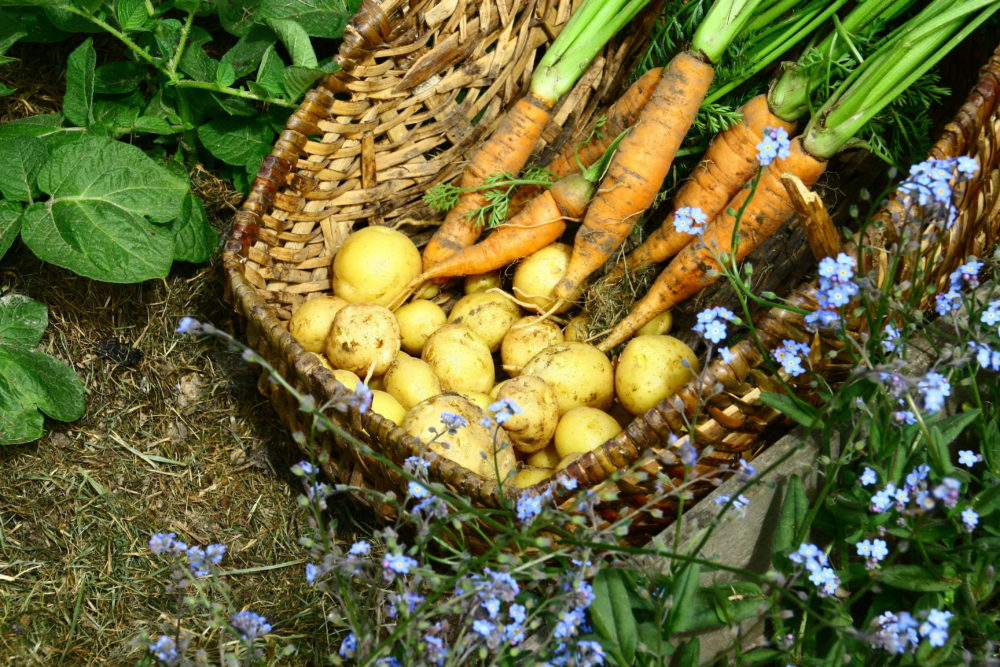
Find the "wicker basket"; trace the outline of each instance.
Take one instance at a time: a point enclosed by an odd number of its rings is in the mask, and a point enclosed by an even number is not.
[[[420,200],[427,187],[458,177],[463,160],[498,122],[499,115],[525,91],[537,54],[550,42],[579,0],[513,0],[470,4],[462,0],[367,0],[348,28],[338,58],[342,69],[311,90],[268,156],[235,221],[224,252],[227,297],[246,322],[249,344],[299,390],[314,395],[320,403],[336,394],[337,382],[316,356],[305,352],[288,333],[286,324],[294,307],[312,294],[330,292],[329,266],[339,245],[355,225],[390,225],[407,231],[421,245],[429,236],[428,227],[439,220]],[[710,363],[701,378],[631,423],[624,432],[560,472],[587,489],[606,484],[613,473],[633,466],[650,473],[681,474],[674,448],[689,437],[702,454],[698,464],[707,471],[730,465],[738,457],[750,458],[785,428],[775,411],[759,402],[761,391],[780,391],[778,378],[754,345],[747,341],[734,345],[735,361]],[[988,250],[1000,236],[1000,105],[1000,50],[985,67],[979,83],[932,151],[934,157],[973,155],[983,167],[966,190],[958,221],[942,242],[933,280],[940,283],[966,256]],[[606,49],[554,113],[537,150],[544,154],[576,138],[571,135],[617,95],[646,30],[639,25]],[[324,472],[339,482],[383,490],[401,490],[401,480],[386,467],[330,433],[320,433],[318,445],[329,454]],[[630,506],[644,509],[632,519],[628,542],[642,543],[674,519],[671,506],[647,507],[651,487],[637,478],[616,479],[618,498],[601,509],[610,521]],[[420,451],[420,443],[377,414],[330,412],[351,433],[398,463]],[[497,485],[444,458],[431,456],[431,476],[482,505],[498,503]],[[807,333],[795,313],[777,309],[762,314],[755,326],[768,348],[787,338],[813,341],[817,360],[835,343]],[[264,376],[260,385],[290,429],[306,431],[309,426],[295,399]],[[882,212],[886,231],[880,247],[887,248],[907,211],[896,201]],[[816,308],[814,284],[804,284],[789,298],[807,311]],[[846,370],[833,359],[817,369],[834,379]],[[571,502],[562,486],[549,482],[558,502]],[[872,252],[871,265],[883,265],[879,252]]]

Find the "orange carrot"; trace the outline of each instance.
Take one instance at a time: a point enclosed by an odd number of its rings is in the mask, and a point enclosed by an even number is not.
[[[737,212],[746,205],[739,223],[739,242],[734,254],[737,261],[744,257],[778,229],[794,210],[780,178],[786,171],[798,176],[807,187],[812,187],[825,169],[827,162],[807,154],[802,147],[799,137],[791,142],[789,157],[776,159],[765,169],[749,202],[750,190],[743,191],[730,201],[725,211],[711,221],[702,236],[697,237],[682,249],[662,272],[643,298],[636,303],[627,317],[617,324],[607,337],[597,346],[603,351],[610,350],[627,339],[638,329],[662,311],[669,309],[718,279],[720,267],[714,256],[733,252],[732,239],[737,220],[729,211]]]
[[[742,120],[738,123],[716,135],[689,179],[675,195],[673,212],[666,217],[660,226],[626,257],[625,261],[616,265],[608,274],[610,280],[618,279],[626,270],[638,270],[672,257],[693,239],[693,235],[674,229],[674,217],[678,210],[687,207],[699,208],[711,222],[754,174],[758,168],[756,147],[766,127],[783,128],[790,132],[796,127],[794,121],[785,121],[770,111],[766,94],[761,94],[746,102],[741,108]]]
[[[557,240],[566,228],[566,219],[578,219],[583,216],[594,189],[593,184],[580,174],[575,174],[562,179],[533,200],[519,213],[497,228],[481,242],[462,249],[442,260],[413,280],[391,304],[392,308],[398,307],[425,283],[432,280],[477,274],[495,270],[525,257]]]
[[[529,95],[517,102],[490,138],[479,150],[473,160],[465,168],[460,184],[461,188],[474,188],[482,185],[485,179],[492,174],[506,172],[517,174],[527,161],[535,146],[548,119],[553,105],[537,96]],[[423,267],[425,272],[453,253],[474,243],[481,233],[481,227],[471,213],[488,203],[483,190],[463,192],[456,206],[449,211],[445,219],[426,246],[423,253]]]
[[[653,202],[665,178],[673,159],[694,119],[713,77],[713,67],[694,53],[684,51],[673,58],[632,130],[623,140],[575,238],[573,250],[566,274],[553,290],[554,297],[565,300],[575,299],[587,277],[601,266],[622,243],[639,217]]]

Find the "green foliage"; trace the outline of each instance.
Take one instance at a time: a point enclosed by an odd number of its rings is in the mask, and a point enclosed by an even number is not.
[[[0,297],[0,445],[24,443],[38,439],[43,433],[43,414],[61,421],[72,421],[81,417],[84,409],[84,388],[77,376],[68,366],[36,348],[41,340],[47,325],[47,308],[42,304],[22,295],[8,294]]]
[[[484,179],[483,185],[465,188],[446,183],[441,183],[428,189],[423,198],[426,205],[435,211],[448,211],[456,205],[462,192],[482,192],[486,200],[486,204],[468,213],[470,219],[474,218],[481,227],[493,228],[505,223],[508,217],[510,199],[519,186],[538,186],[547,187],[556,181],[554,174],[540,167],[530,166],[523,169],[523,176],[518,178],[509,173],[499,173],[493,174]]]

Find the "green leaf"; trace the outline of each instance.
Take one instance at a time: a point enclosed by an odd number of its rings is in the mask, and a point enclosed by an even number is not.
[[[44,142],[40,139],[30,136],[0,136],[0,192],[7,200],[30,202],[37,194],[36,180],[38,172],[48,157]]]
[[[115,0],[114,5],[115,12],[118,24],[125,33],[142,30],[150,19],[144,0]]]
[[[1000,505],[1000,486],[994,485],[979,493],[972,501],[971,504],[975,509],[981,518],[992,514]]]
[[[231,64],[238,77],[242,77],[248,75],[257,69],[268,49],[272,49],[276,39],[274,32],[269,28],[263,25],[254,25],[233,47],[222,56],[221,62]]]
[[[272,44],[264,53],[262,57],[257,71],[256,82],[260,85],[269,93],[276,96],[285,96],[283,72],[286,67]]]
[[[610,599],[608,570],[602,569],[594,578],[592,585],[592,591],[594,595],[594,599],[588,609],[591,620],[598,634],[608,640],[613,640],[615,636],[615,626],[613,606]]]
[[[88,137],[55,150],[38,174],[38,188],[52,197],[47,201],[30,206],[23,214],[22,240],[41,259],[95,279],[110,282],[134,282],[167,275],[173,254],[172,230],[152,223],[172,221],[181,214],[183,197],[189,190],[186,181],[171,174],[144,154],[139,148],[103,137]]]
[[[93,46],[93,38],[88,38],[71,53],[68,59],[66,75],[67,79],[63,107],[63,113],[69,120],[79,126],[90,127],[93,123],[93,99],[95,83],[96,53]]]
[[[930,428],[940,434],[940,445],[945,448],[952,443],[963,432],[967,426],[976,420],[979,416],[981,412],[978,408],[950,416],[932,424]]]
[[[264,23],[269,19],[295,19],[304,29],[307,34],[314,37],[337,39],[341,38],[347,22],[360,6],[360,0],[263,0],[260,4],[256,18]]]
[[[21,226],[21,222],[20,217],[23,210],[21,205],[13,201],[0,200],[0,258],[2,258],[19,234]]]
[[[77,140],[86,134],[86,130],[82,128],[70,127],[62,127],[62,114],[54,114],[39,114],[0,125],[0,138],[25,136],[38,138],[42,140],[49,151],[67,143]]]
[[[777,410],[786,416],[803,425],[809,427],[813,426],[817,421],[818,417],[818,413],[815,408],[792,398],[787,395],[767,392],[762,392],[760,399],[764,404]]]
[[[32,348],[39,344],[48,325],[47,310],[45,305],[27,296],[16,294],[7,294],[0,297],[0,345],[15,345]]]
[[[235,82],[237,77],[236,72],[232,65],[226,62],[220,62],[215,73],[215,83],[221,87],[230,87]]]
[[[1000,475],[1000,424],[996,418],[986,420],[984,437],[982,445],[982,452],[987,468],[995,475]]]
[[[267,25],[272,28],[291,56],[293,65],[314,68],[318,67],[318,61],[307,33],[303,27],[295,20],[271,18],[267,21]]]
[[[138,116],[135,120],[132,126],[132,131],[138,133],[143,133],[165,135],[175,134],[181,130],[172,126],[166,121],[161,118],[146,116]]]
[[[86,34],[98,34],[104,32],[103,28],[80,16],[67,10],[60,6],[44,6],[44,13],[51,25],[61,31],[71,34],[81,33]],[[85,11],[89,11],[82,7],[77,7]],[[63,3],[56,3],[60,5]]]
[[[12,88],[1,82],[0,83],[0,98],[11,94],[16,91],[16,88]],[[1,66],[4,63],[0,63]]]
[[[171,18],[156,21],[153,33],[157,48],[161,56],[165,60],[170,60],[174,55],[180,43],[181,35],[183,31],[181,21]]]
[[[135,90],[131,96],[99,99],[94,104],[94,127],[107,129],[112,135],[128,131],[133,125],[144,102],[142,94]]]
[[[777,567],[784,565],[782,561],[786,552],[795,546],[795,542],[808,515],[809,503],[802,480],[798,475],[792,475],[787,480],[785,493],[772,543],[772,562]]]
[[[239,37],[246,35],[253,28],[261,0],[217,0],[214,4],[221,24],[226,31]]]
[[[786,656],[784,652],[778,650],[766,648],[757,648],[741,655],[741,659],[744,664],[758,664],[763,663],[772,664],[776,664],[779,659]]]
[[[293,65],[286,68],[282,74],[282,84],[289,100],[298,100],[319,79],[326,74],[323,70],[319,69]]]
[[[135,92],[138,87],[146,78],[147,71],[145,66],[138,63],[125,61],[116,61],[98,67],[95,73],[95,92],[102,94],[123,94]]]
[[[252,166],[255,170],[263,158],[270,153],[274,137],[274,131],[266,120],[260,117],[248,118],[231,118],[221,117],[201,126],[197,129],[199,138],[212,154],[226,163],[241,166]]]
[[[676,667],[699,667],[700,663],[700,640],[695,637],[683,645],[675,660],[670,663],[678,666]]]
[[[875,579],[883,584],[904,590],[920,592],[937,592],[955,590],[961,583],[960,579],[949,577],[942,577],[935,575],[927,568],[917,565],[894,565],[875,570]]]
[[[78,377],[67,365],[40,351],[32,349],[40,341],[47,323],[47,313],[44,305],[20,295],[7,295],[0,298],[0,445],[28,442],[41,437],[43,425],[42,412],[60,421],[72,421],[82,416],[84,408],[84,388]]]
[[[615,619],[616,631],[616,639],[626,664],[634,663],[638,639],[638,632],[637,623],[631,608],[631,595],[626,585],[624,572],[620,570],[609,570],[609,594]]]
[[[214,81],[219,62],[207,54],[203,46],[212,41],[211,35],[202,28],[192,28],[189,33],[188,41],[178,62],[178,68],[191,77],[199,81],[210,82]]]
[[[688,563],[681,569],[672,586],[673,606],[666,624],[668,633],[676,632],[691,625],[695,615],[696,604],[695,599],[698,592],[700,577],[700,566],[696,563]]]

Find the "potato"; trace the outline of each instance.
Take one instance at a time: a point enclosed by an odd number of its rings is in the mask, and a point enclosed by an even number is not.
[[[419,356],[428,337],[447,322],[447,316],[442,308],[435,303],[424,299],[417,299],[406,304],[396,310],[395,314],[400,327],[401,335],[401,348],[411,355]]]
[[[397,425],[401,425],[406,414],[406,409],[390,394],[381,390],[372,390],[372,397],[371,410],[375,413],[380,415]]]
[[[549,312],[556,301],[552,295],[553,288],[565,275],[572,249],[568,244],[554,243],[528,256],[518,265],[513,277],[513,292],[518,301],[530,303],[540,313]],[[573,306],[571,302],[564,302],[555,310],[550,312],[561,313]]]
[[[347,389],[353,391],[361,381],[357,374],[351,371],[344,369],[334,369],[333,372],[334,377]]]
[[[488,347],[482,340],[463,324],[450,323],[437,330],[426,341],[421,358],[428,363],[440,380],[442,388],[446,391],[459,392],[473,391],[486,393],[493,387],[495,376],[493,360]]]
[[[623,430],[617,421],[609,414],[599,409],[584,406],[580,406],[570,410],[561,417],[555,432],[555,448],[562,459],[571,455],[584,453],[594,449]]]
[[[457,323],[465,325],[486,343],[492,353],[500,349],[501,342],[511,327],[521,316],[520,307],[507,295],[501,291],[490,291],[488,292],[477,292],[464,296],[456,302],[448,316],[448,323]]]
[[[387,392],[391,395],[407,410],[424,400],[442,392],[441,384],[430,365],[420,359],[401,353],[390,365],[383,377],[384,384]]]
[[[614,370],[608,358],[594,346],[580,342],[565,342],[550,346],[531,359],[522,369],[522,374],[540,377],[554,390],[558,399],[560,414],[565,414],[568,410],[581,405],[604,409],[611,407],[614,396]]]
[[[632,414],[637,416],[645,413],[660,401],[673,395],[685,384],[692,379],[699,368],[698,360],[693,351],[679,339],[665,335],[641,335],[630,340],[620,355],[615,374],[615,385],[619,401]],[[690,366],[682,364],[685,359]]]
[[[330,331],[336,313],[348,302],[343,299],[335,296],[323,296],[303,302],[293,313],[288,325],[289,332],[302,347],[311,352],[321,353],[324,348],[325,341]]]
[[[365,227],[352,233],[341,246],[335,257],[332,268],[333,277],[332,282],[334,294],[352,303],[367,302],[385,306],[401,293],[406,286],[419,275],[422,269],[422,262],[419,250],[406,234],[388,227],[378,225]]]
[[[672,315],[670,311],[664,311],[653,318],[637,331],[635,335],[643,335],[654,334],[659,335],[669,333],[672,326]]]
[[[560,461],[560,457],[553,443],[544,448],[534,453],[527,457],[526,462],[529,466],[545,468],[555,468]]]
[[[369,303],[349,303],[338,312],[326,342],[326,356],[335,367],[353,371],[363,378],[367,376],[370,368],[375,376],[382,375],[400,350],[400,331],[393,313],[383,306]]]
[[[527,316],[517,321],[512,325],[503,339],[500,347],[503,370],[513,377],[519,375],[524,364],[541,351],[551,345],[564,341],[563,333],[554,322],[535,316]]]
[[[497,394],[498,399],[512,401],[522,412],[511,415],[502,425],[516,448],[523,453],[532,453],[544,448],[552,439],[559,419],[558,400],[553,390],[542,379],[532,376],[522,375],[501,384]]]
[[[493,271],[485,273],[471,275],[464,277],[464,294],[470,294],[480,292],[484,292],[493,288],[497,288],[501,287],[501,279],[498,271]]]
[[[489,407],[496,401],[491,395],[483,392],[469,391],[457,392],[465,398],[482,409],[487,411]]]
[[[407,412],[402,425],[407,432],[422,442],[429,443],[430,450],[452,460],[486,478],[495,478],[494,461],[494,438],[496,438],[496,464],[502,482],[514,469],[516,464],[512,446],[503,429],[487,428],[480,422],[488,416],[486,412],[457,394],[444,393],[421,402]],[[465,420],[465,425],[456,428],[454,433],[449,433],[441,418],[443,413],[451,413]]]
[[[569,320],[563,331],[565,341],[575,341],[586,342],[588,335],[588,321],[585,316],[579,315]]]
[[[549,478],[554,474],[554,470],[550,468],[529,467],[521,468],[516,474],[513,480],[513,486],[516,488],[527,488],[543,481]]]

